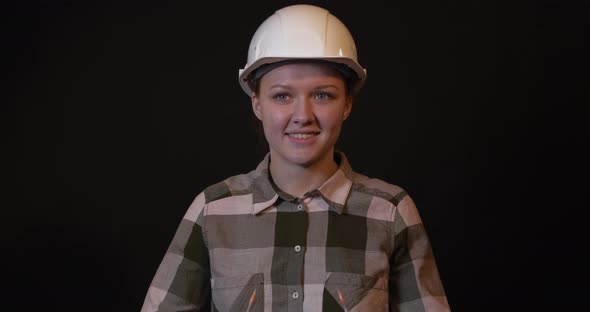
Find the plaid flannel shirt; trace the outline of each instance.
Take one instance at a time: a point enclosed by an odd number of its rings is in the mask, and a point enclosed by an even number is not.
[[[353,172],[344,154],[336,151],[339,167],[335,174],[317,189],[309,192],[302,198],[296,198],[280,191],[269,178],[269,155],[250,173],[231,177],[207,188],[197,196],[186,212],[149,288],[141,311],[301,311],[450,311],[427,234],[413,201],[404,190],[397,186]]]

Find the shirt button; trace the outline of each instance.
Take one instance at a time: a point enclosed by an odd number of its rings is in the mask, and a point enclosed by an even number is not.
[[[301,246],[300,245],[296,245],[294,248],[295,252],[299,252],[301,250]]]
[[[303,205],[301,204],[300,203],[297,207],[297,209],[301,211],[303,209]]]
[[[294,291],[292,295],[293,300],[294,299],[298,299],[299,297],[299,293],[296,291]]]

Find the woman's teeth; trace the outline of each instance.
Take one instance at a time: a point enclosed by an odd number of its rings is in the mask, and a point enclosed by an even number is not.
[[[306,134],[300,133],[293,133],[288,135],[296,139],[308,139],[316,135],[317,134],[307,133]]]

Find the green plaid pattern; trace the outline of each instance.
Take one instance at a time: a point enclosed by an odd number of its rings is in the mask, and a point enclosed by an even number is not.
[[[344,154],[336,151],[335,157],[339,164],[337,172],[319,188],[309,192],[302,198],[296,198],[279,190],[270,180],[268,168],[269,155],[250,173],[231,177],[206,189],[198,195],[187,211],[149,288],[141,311],[410,311],[450,311],[427,234],[413,201],[404,190],[397,186],[356,173],[351,168]]]

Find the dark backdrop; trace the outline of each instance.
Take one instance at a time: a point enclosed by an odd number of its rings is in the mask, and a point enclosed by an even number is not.
[[[248,43],[257,26],[276,9],[296,1],[180,1],[155,3],[122,1],[20,1],[16,4],[2,4],[2,39],[4,87],[1,104],[5,185],[2,200],[2,280],[3,310],[92,311],[138,311],[156,269],[188,205],[203,188],[226,177],[251,170],[260,161],[265,150],[258,142],[252,123],[249,101],[237,83],[238,69],[245,65]],[[347,121],[338,147],[346,152],[355,170],[405,187],[415,199],[429,233],[450,304],[454,311],[563,310],[586,304],[587,270],[582,254],[587,245],[583,219],[576,215],[587,209],[587,155],[582,148],[588,143],[586,123],[587,56],[582,43],[588,29],[587,1],[448,1],[307,1],[327,7],[348,26],[356,40],[361,64],[367,68],[368,80]]]

